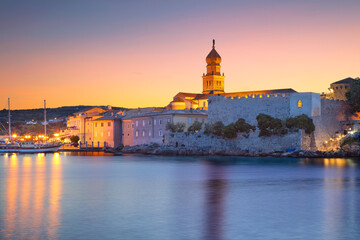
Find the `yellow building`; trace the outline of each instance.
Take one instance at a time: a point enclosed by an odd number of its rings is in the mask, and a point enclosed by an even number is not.
[[[206,74],[204,73],[202,77],[203,81],[203,89],[202,93],[192,93],[180,92],[174,96],[172,101],[167,105],[166,110],[178,110],[191,109],[208,110],[208,99],[209,95],[221,95],[229,97],[252,97],[253,95],[264,94],[272,94],[293,93],[297,91],[290,89],[259,90],[253,91],[239,92],[235,92],[225,93],[224,86],[224,80],[225,78],[224,73],[221,72],[221,66],[220,64],[222,60],[220,55],[215,49],[215,40],[213,40],[213,45],[211,50],[206,58],[207,67],[206,65]]]
[[[67,124],[67,128],[61,131],[60,133],[60,137],[72,137],[70,136],[75,135],[79,136],[81,142],[85,142],[86,140],[86,132],[88,132],[88,126],[90,121],[91,123],[91,118],[94,116],[98,115],[106,111],[102,108],[98,107],[91,107],[78,112],[77,112],[70,116],[68,116]]]
[[[330,91],[329,97],[330,99],[339,100],[347,100],[346,95],[346,94],[350,89],[351,84],[354,79],[349,77],[349,78],[344,79],[333,83],[332,82],[329,89]]]

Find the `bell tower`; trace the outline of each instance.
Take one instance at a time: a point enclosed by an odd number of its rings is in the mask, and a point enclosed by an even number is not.
[[[203,94],[215,94],[224,93],[224,79],[225,77],[223,73],[221,76],[220,65],[221,61],[221,57],[215,49],[215,40],[213,40],[213,44],[212,49],[206,58],[207,68],[207,70],[206,74],[203,74]]]

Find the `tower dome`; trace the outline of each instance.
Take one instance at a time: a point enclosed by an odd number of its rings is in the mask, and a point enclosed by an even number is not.
[[[221,57],[215,49],[215,40],[213,40],[213,44],[212,49],[208,55],[207,55],[206,59],[206,63],[209,64],[220,64],[221,62]]]
[[[203,74],[203,94],[219,94],[224,93],[224,78],[225,78],[224,74],[221,74],[221,57],[215,49],[215,40],[213,40],[213,44],[212,49],[206,58],[207,65],[206,68],[207,69],[206,74]]]

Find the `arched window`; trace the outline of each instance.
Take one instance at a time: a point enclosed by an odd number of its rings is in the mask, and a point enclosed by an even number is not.
[[[297,103],[299,109],[300,108],[303,106],[303,105],[301,100],[298,100],[298,105]]]

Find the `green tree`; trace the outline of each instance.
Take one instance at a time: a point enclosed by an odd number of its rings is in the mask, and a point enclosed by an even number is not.
[[[79,137],[80,136],[74,135],[70,137],[70,141],[73,143],[78,143],[80,139]]]
[[[196,132],[200,131],[202,127],[202,123],[198,121],[195,121],[190,127],[189,125],[188,132]]]
[[[265,136],[278,135],[282,135],[287,133],[287,131],[288,130],[284,129],[282,121],[280,119],[274,118],[268,115],[264,114],[259,114],[257,117],[258,127],[260,130],[259,136]]]
[[[348,101],[348,103],[351,108],[352,113],[360,112],[360,78],[356,78],[351,84],[350,89],[346,94],[346,97]]]
[[[224,127],[224,124],[220,121],[216,122],[215,122],[213,126],[213,134],[217,136],[222,136]]]
[[[296,117],[287,118],[285,123],[287,128],[294,129],[304,129],[307,134],[311,134],[314,130],[315,132],[315,125],[313,124],[313,120],[306,115],[304,114],[303,114]]]
[[[232,123],[228,125],[223,128],[223,134],[224,138],[232,139],[237,137],[237,130],[235,126],[236,125]]]
[[[175,123],[168,122],[166,125],[166,130],[170,131],[171,132],[183,132],[185,128],[185,123],[180,123],[180,122],[175,124]]]
[[[255,131],[256,129],[256,127],[251,125],[247,123],[246,122],[244,119],[240,118],[235,122],[234,126],[238,132],[245,133],[247,133],[247,135],[250,131],[251,130]]]

